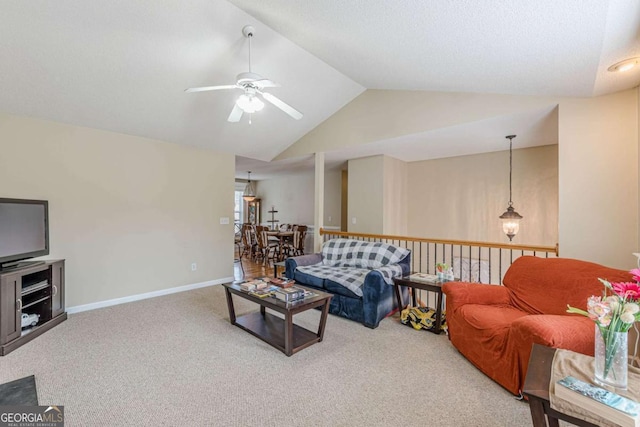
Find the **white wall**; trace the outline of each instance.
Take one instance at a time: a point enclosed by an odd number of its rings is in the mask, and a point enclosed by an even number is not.
[[[228,225],[219,225],[219,217],[233,218],[234,158],[230,155],[137,137],[21,117],[0,114],[0,196],[49,200],[51,258],[66,258],[66,306],[75,306],[233,276],[233,221]],[[197,271],[191,272],[191,262],[197,262]]]
[[[275,217],[280,223],[314,225],[314,182],[315,178],[313,169],[310,170],[292,174],[283,175],[270,179],[256,181],[257,196],[261,199],[261,216],[263,225],[271,225],[267,221],[271,219],[271,214],[267,213],[273,205],[278,212]],[[325,180],[324,223],[329,226],[340,226],[341,170],[325,170]],[[327,220],[331,215],[331,221]]]
[[[411,236],[421,237],[506,243],[509,239],[504,235],[499,217],[507,208],[509,197],[509,151],[415,162],[409,163],[409,232]],[[518,235],[512,240],[517,244],[554,246],[558,241],[558,146],[551,145],[540,147],[513,150],[513,197],[514,207],[523,217]],[[517,147],[517,137],[513,142]]]

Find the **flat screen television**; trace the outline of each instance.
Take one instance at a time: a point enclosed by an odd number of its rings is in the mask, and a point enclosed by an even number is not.
[[[18,261],[50,254],[49,253],[48,201],[19,199],[0,198],[0,270],[20,266]]]

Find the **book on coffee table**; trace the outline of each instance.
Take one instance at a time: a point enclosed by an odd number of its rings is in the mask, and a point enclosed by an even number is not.
[[[277,286],[281,288],[288,288],[292,287],[295,283],[296,282],[292,279],[274,278],[270,278],[270,283]]]
[[[290,287],[288,288],[276,288],[275,293],[275,297],[280,300],[286,302],[290,302],[301,299],[305,298],[305,290],[297,287]]]
[[[637,402],[615,393],[591,384],[579,380],[571,376],[567,376],[557,382],[555,389],[555,395],[560,398],[576,405],[594,414],[611,421],[623,427],[640,427],[640,404]]]
[[[249,294],[260,298],[265,298],[271,296],[273,296],[276,288],[275,286],[271,286],[261,289],[257,289],[250,291],[249,290]]]

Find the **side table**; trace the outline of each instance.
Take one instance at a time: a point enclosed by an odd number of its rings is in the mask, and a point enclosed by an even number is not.
[[[442,331],[442,305],[443,299],[442,286],[442,282],[432,283],[427,283],[410,280],[409,277],[402,277],[393,279],[398,306],[399,310],[406,308],[402,301],[402,296],[400,290],[400,286],[404,286],[412,289],[412,302],[414,307],[417,306],[417,300],[415,292],[415,289],[419,289],[433,292],[437,295],[435,327],[429,331],[439,335]]]
[[[529,399],[529,403],[532,420],[534,427],[559,427],[559,419],[578,426],[587,427],[598,427],[586,421],[569,416],[554,410],[550,407],[549,394],[549,385],[551,377],[552,364],[556,349],[537,344],[533,344],[525,381],[522,392]]]

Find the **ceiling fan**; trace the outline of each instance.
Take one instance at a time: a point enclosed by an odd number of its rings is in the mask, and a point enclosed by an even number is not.
[[[249,39],[249,71],[238,74],[236,84],[189,88],[184,91],[190,93],[218,90],[239,89],[244,92],[237,100],[227,120],[230,122],[239,122],[244,112],[253,113],[262,110],[264,104],[260,99],[260,97],[278,108],[296,120],[300,120],[303,116],[303,114],[275,96],[263,90],[264,88],[275,87],[279,87],[280,85],[251,71],[251,39],[254,33],[254,27],[247,25],[242,30],[244,36]]]

